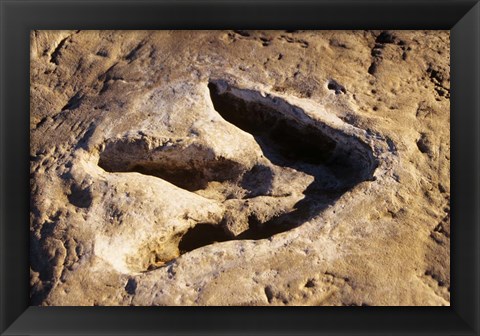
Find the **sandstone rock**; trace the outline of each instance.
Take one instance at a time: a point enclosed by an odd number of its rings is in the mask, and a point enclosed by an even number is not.
[[[31,35],[31,300],[34,305],[450,305],[450,237],[449,32],[443,31],[34,31]]]

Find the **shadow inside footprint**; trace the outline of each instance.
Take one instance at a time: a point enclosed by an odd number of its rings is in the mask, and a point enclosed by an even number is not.
[[[299,108],[278,97],[264,96],[257,91],[234,88],[224,81],[210,81],[209,86],[211,97],[215,110],[226,120],[246,132],[252,134],[262,150],[264,156],[277,166],[288,167],[314,177],[313,181],[302,193],[306,196],[295,205],[292,211],[275,217],[265,222],[258,219],[254,214],[249,217],[249,229],[235,238],[238,239],[262,239],[289,230],[302,224],[336,201],[344,193],[360,182],[371,179],[377,164],[369,147],[358,139],[311,119]],[[342,144],[332,139],[342,137]]]

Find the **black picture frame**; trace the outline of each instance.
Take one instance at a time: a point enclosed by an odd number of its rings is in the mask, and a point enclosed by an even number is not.
[[[478,1],[464,0],[398,1],[329,0],[193,1],[144,1],[0,0],[1,48],[0,179],[0,262],[0,331],[2,335],[85,335],[224,334],[382,334],[479,335],[479,284],[479,224],[480,84],[480,5]],[[29,37],[30,29],[234,29],[446,29],[451,31],[451,217],[452,223],[451,246],[451,307],[301,307],[279,308],[235,307],[29,307],[28,258],[29,194]]]

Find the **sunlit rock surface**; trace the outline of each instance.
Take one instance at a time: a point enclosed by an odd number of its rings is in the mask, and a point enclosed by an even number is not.
[[[449,31],[31,31],[31,152],[31,220],[30,224],[31,304],[36,305],[450,305],[450,116]]]

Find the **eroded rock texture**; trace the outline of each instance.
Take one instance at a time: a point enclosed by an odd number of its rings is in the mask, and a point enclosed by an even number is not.
[[[450,305],[450,236],[449,33],[445,31],[104,31],[32,31],[31,38],[31,302],[40,305]]]

